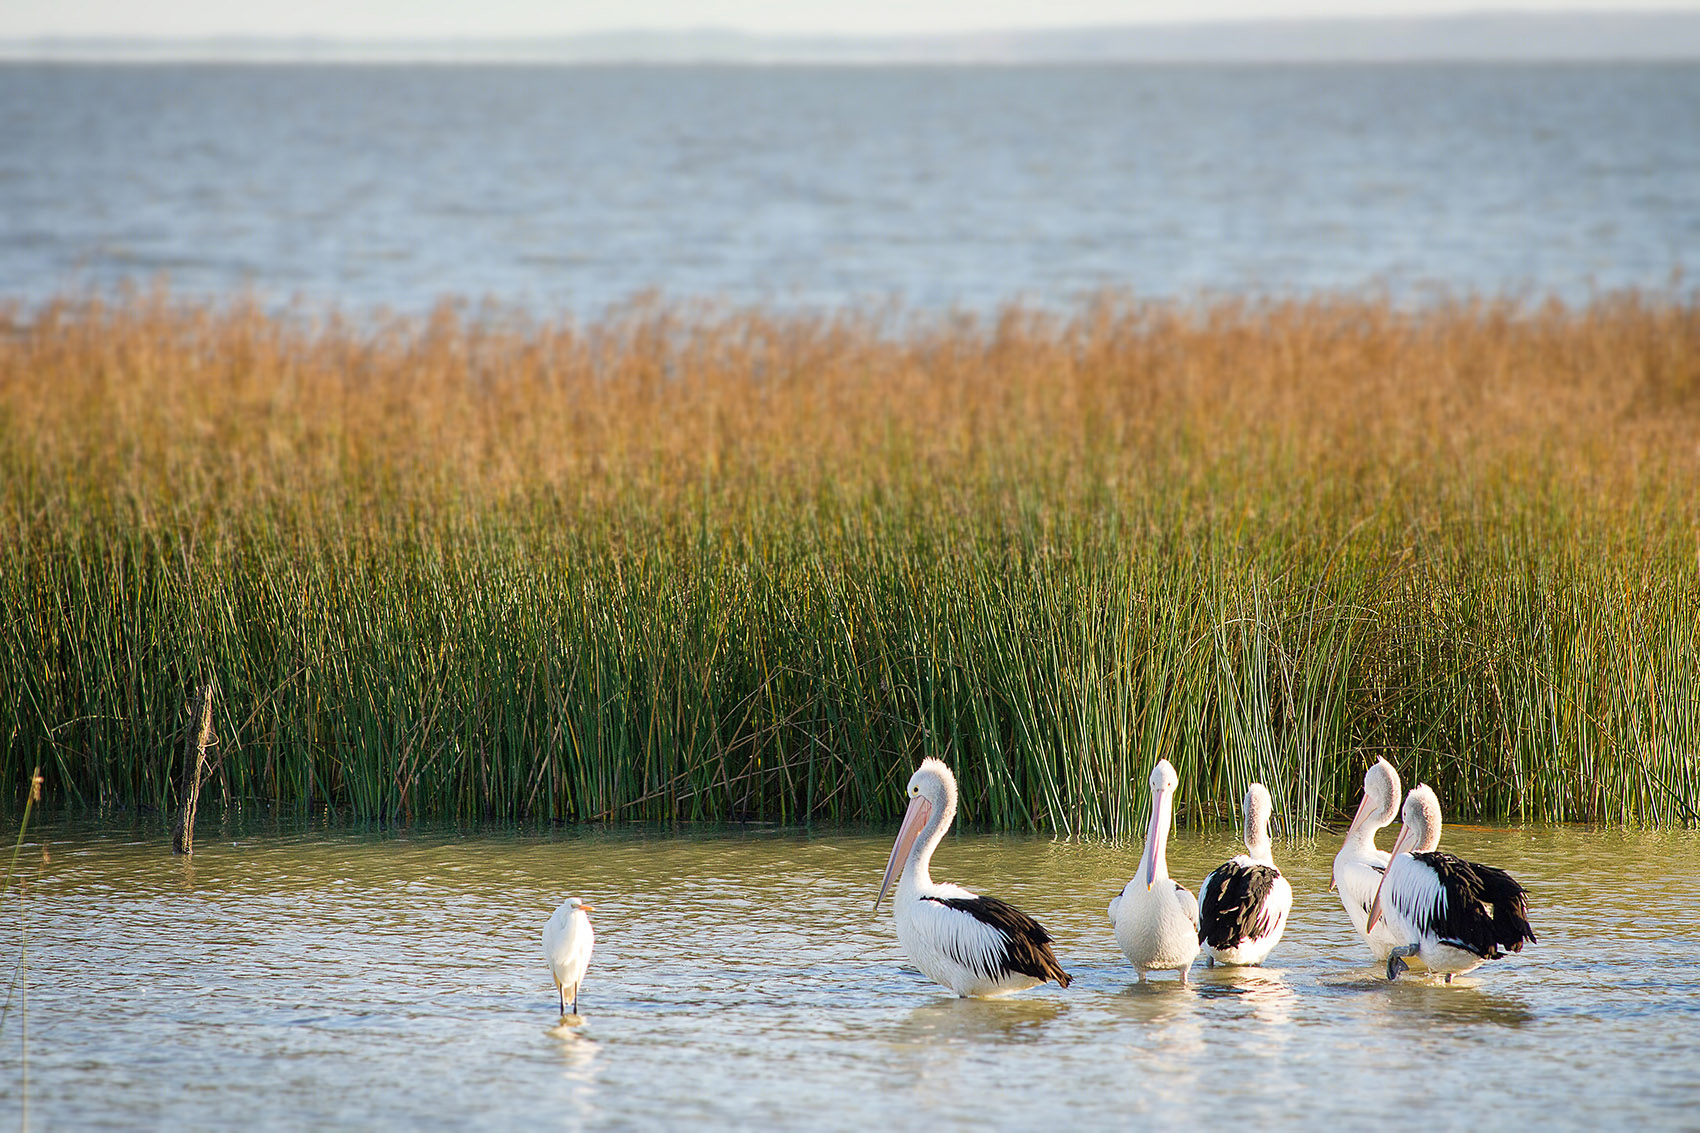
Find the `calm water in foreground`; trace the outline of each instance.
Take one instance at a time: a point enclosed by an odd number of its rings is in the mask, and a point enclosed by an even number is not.
[[[168,839],[58,823],[25,847],[28,992],[27,1119],[30,1128],[243,1127],[600,1127],[1034,1128],[1184,1126],[1205,1118],[1285,1128],[1382,1127],[1419,1111],[1433,1127],[1694,1127],[1700,1100],[1700,835],[1448,828],[1453,851],[1510,868],[1527,886],[1539,944],[1450,986],[1380,980],[1327,887],[1335,836],[1276,850],[1297,891],[1293,922],[1269,969],[1196,971],[1196,986],[1136,985],[1105,921],[1104,906],[1132,872],[1139,848],[985,836],[954,837],[940,849],[934,874],[1011,898],[1046,921],[1075,983],[996,1001],[953,1000],[904,966],[887,908],[869,912],[889,841],[863,833],[365,835],[331,832],[203,835],[192,864],[172,858]],[[537,938],[549,911],[569,893],[594,900],[599,941],[576,1023],[561,1026]],[[1174,871],[1191,885],[1234,849],[1231,833],[1183,836],[1172,850]],[[4,1121],[26,1104],[16,1001],[1,1030]],[[9,968],[17,958],[18,902],[5,900],[3,942]]]

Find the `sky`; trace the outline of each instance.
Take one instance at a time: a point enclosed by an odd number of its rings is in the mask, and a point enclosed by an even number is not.
[[[57,36],[317,36],[340,38],[524,37],[614,30],[720,28],[775,35],[822,34],[873,35],[1206,20],[1339,16],[1403,16],[1487,10],[1698,10],[1700,0],[1301,0],[617,0],[237,0],[167,0],[162,4],[127,0],[0,0],[0,39]]]

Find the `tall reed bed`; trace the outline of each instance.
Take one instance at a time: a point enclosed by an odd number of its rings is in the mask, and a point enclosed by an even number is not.
[[[935,754],[957,767],[971,821],[1079,835],[1122,835],[1142,826],[1140,783],[1158,756],[1177,765],[1190,819],[1228,818],[1248,778],[1268,783],[1288,824],[1308,830],[1354,804],[1365,762],[1380,754],[1437,787],[1452,814],[1497,818],[1667,823],[1700,819],[1700,314],[1691,299],[1619,297],[1578,309],[1475,302],[1410,313],[1359,298],[1181,307],[1102,300],[1067,318],[1014,309],[990,321],[865,312],[827,318],[639,304],[591,326],[532,323],[495,310],[376,325],[179,302],[159,293],[13,315],[0,342],[0,758],[14,783],[40,761],[53,797],[74,807],[171,807],[188,688],[206,677],[219,686],[215,794],[290,808],[333,806],[370,818],[889,820],[914,762]]]

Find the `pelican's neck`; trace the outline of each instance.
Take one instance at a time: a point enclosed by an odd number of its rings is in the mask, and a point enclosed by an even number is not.
[[[1173,793],[1170,789],[1156,793],[1154,799],[1146,847],[1140,863],[1140,876],[1152,877],[1152,883],[1168,877],[1166,866],[1166,844],[1172,826]]]
[[[945,796],[941,804],[933,807],[931,815],[911,850],[904,871],[903,882],[918,889],[931,886],[930,858],[952,824],[957,807],[956,792],[947,785]]]
[[[1378,850],[1375,842],[1377,834],[1382,827],[1367,818],[1350,829],[1345,840],[1345,846],[1354,858],[1361,858],[1372,855]]]
[[[1273,865],[1272,846],[1269,832],[1270,816],[1267,811],[1251,809],[1245,817],[1244,842],[1250,859],[1258,864]]]

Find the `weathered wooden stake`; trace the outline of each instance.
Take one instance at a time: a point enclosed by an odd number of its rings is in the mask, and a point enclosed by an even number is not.
[[[177,853],[192,854],[195,817],[206,757],[206,751],[212,740],[212,705],[214,685],[210,682],[200,687],[197,705],[186,748],[181,793],[182,809],[178,828],[174,836],[174,848]]]

